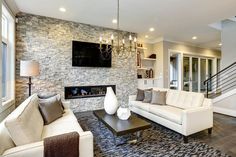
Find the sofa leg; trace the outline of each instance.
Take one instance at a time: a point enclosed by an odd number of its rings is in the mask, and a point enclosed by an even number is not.
[[[184,136],[183,134],[183,137],[184,143],[188,143],[188,136]]]
[[[211,136],[212,132],[212,128],[209,128],[208,130],[208,134],[210,134]]]

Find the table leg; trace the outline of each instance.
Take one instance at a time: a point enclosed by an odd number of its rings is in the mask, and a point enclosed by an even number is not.
[[[117,136],[113,135],[113,141],[115,146],[118,146],[116,141],[116,137]]]
[[[142,140],[142,137],[143,131],[140,131],[136,132],[137,143],[138,142]]]

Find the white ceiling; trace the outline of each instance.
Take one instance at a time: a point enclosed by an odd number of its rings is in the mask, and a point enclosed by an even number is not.
[[[220,31],[209,27],[208,25],[236,15],[236,0],[120,0],[120,21],[121,29],[138,33],[140,37],[148,42],[155,42],[157,39],[162,38],[174,41],[182,42],[212,48],[217,48],[220,41]],[[111,28],[117,28],[112,22],[112,19],[116,18],[116,8],[117,0],[6,0],[10,3],[15,3],[19,11],[34,14],[57,18],[89,24]],[[59,11],[59,7],[64,7],[67,11],[63,13]],[[149,27],[155,27],[155,32],[149,32]],[[192,36],[197,36],[198,40],[192,40]],[[149,35],[148,39],[143,38],[145,35]]]

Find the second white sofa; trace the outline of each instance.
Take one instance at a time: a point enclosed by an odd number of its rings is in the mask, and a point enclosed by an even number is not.
[[[136,95],[129,96],[129,107],[131,111],[164,126],[173,130],[183,135],[185,144],[188,140],[188,136],[203,130],[208,129],[208,132],[211,133],[213,125],[213,113],[212,102],[210,99],[206,99],[202,93],[197,93],[181,91],[168,89],[158,88],[153,88],[153,90],[160,91],[167,91],[166,98],[166,105],[159,105],[147,103],[143,103],[142,101],[136,101]]]

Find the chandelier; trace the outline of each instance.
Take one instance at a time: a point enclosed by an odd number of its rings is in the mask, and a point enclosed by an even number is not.
[[[129,40],[128,45],[126,45],[125,37],[120,29],[120,0],[117,0],[117,25],[116,29],[117,35],[117,40],[115,43],[114,39],[114,35],[112,34],[109,40],[103,40],[102,36],[100,36],[99,41],[100,45],[99,49],[103,56],[106,57],[111,56],[111,52],[112,53],[120,57],[124,57],[126,58],[130,57],[133,51],[136,51],[136,44],[137,40],[135,36],[134,39],[130,33],[128,40]]]

